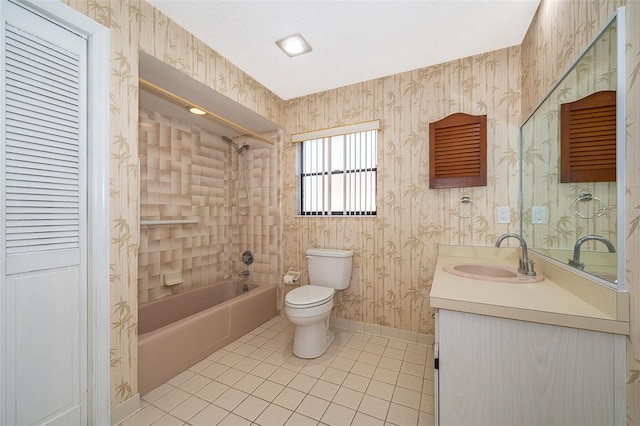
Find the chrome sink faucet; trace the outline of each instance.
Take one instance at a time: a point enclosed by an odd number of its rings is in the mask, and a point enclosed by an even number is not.
[[[239,276],[244,277],[244,276],[248,276],[250,275],[250,271],[247,269],[248,270],[244,270],[239,272]]]
[[[522,254],[519,258],[519,263],[518,272],[527,276],[536,276],[536,272],[534,270],[534,261],[528,258],[528,251],[526,241],[520,235],[513,233],[507,233],[500,236],[495,243],[495,247],[499,247],[504,240],[508,238],[514,238],[519,240]]]
[[[581,245],[585,242],[591,240],[599,241],[605,244],[608,249],[609,253],[615,253],[616,251],[615,246],[607,239],[601,236],[595,235],[587,235],[577,240],[575,244],[574,249],[573,259],[569,259],[569,265],[578,269],[584,270],[585,264],[580,261],[580,253]]]

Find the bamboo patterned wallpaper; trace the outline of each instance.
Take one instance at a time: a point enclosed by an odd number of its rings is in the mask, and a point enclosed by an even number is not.
[[[338,294],[333,314],[342,318],[415,332],[433,334],[434,326],[428,299],[439,244],[460,245],[492,245],[500,234],[518,230],[518,129],[520,122],[520,48],[514,47],[291,100],[286,103],[286,141],[295,133],[376,119],[380,119],[382,127],[378,137],[378,175],[377,216],[373,218],[312,218],[295,216],[296,206],[295,147],[287,142],[284,147],[283,228],[284,268],[306,271],[305,250],[310,247],[346,248],[355,252],[351,286]],[[456,112],[478,115],[487,114],[487,131],[488,185],[484,187],[428,190],[428,145],[429,123]],[[496,225],[496,206],[512,206],[512,224]],[[458,204],[462,195],[469,195],[477,207],[476,215],[468,219],[468,206]]]
[[[310,246],[334,246],[354,249],[356,254],[352,286],[339,297],[335,316],[423,332],[432,332],[433,325],[428,308],[428,294],[437,253],[436,244],[491,244],[500,233],[517,230],[518,182],[518,128],[522,120],[543,97],[554,82],[619,5],[627,2],[627,130],[628,134],[627,177],[628,208],[640,212],[640,119],[640,28],[640,2],[613,1],[543,0],[523,45],[291,100],[285,103],[232,64],[142,0],[62,0],[68,4],[111,29],[111,266],[112,344],[111,355],[112,407],[137,394],[137,233],[137,194],[138,52],[140,48],[286,128],[284,140],[269,161],[283,171],[276,192],[282,191],[282,261],[285,270],[304,267],[303,251]],[[366,219],[315,219],[295,217],[294,150],[287,142],[291,133],[372,119],[381,118],[384,127],[380,134],[378,217]],[[426,180],[428,123],[457,111],[488,115],[488,167],[490,172],[488,187],[429,191]],[[640,232],[640,214],[628,214],[629,231],[626,237],[628,258],[627,286],[631,294],[631,334],[628,346],[628,378],[629,424],[640,423],[640,288]],[[462,195],[469,195],[477,204],[477,214],[469,220],[456,216],[454,208]],[[495,225],[495,207],[512,206],[512,224]],[[279,219],[260,219],[270,224]]]
[[[626,173],[626,205],[627,236],[618,236],[618,245],[626,240],[627,270],[626,287],[630,295],[630,334],[627,344],[627,425],[640,425],[640,233],[638,227],[640,223],[640,2],[636,0],[582,1],[556,1],[543,0],[522,44],[523,93],[522,106],[523,118],[527,116],[546,94],[552,86],[614,13],[617,7],[626,6],[626,128],[627,132]]]

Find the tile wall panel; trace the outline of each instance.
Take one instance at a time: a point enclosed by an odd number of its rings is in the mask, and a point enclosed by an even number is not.
[[[228,268],[227,253],[227,227],[219,225],[226,222],[228,213],[227,188],[229,184],[227,158],[230,148],[217,136],[178,120],[150,111],[140,110],[139,116],[140,200],[140,220],[153,220],[199,218],[199,225],[156,226],[141,226],[138,271],[138,302],[142,303],[191,288],[222,280],[227,273]],[[163,285],[163,274],[180,270],[185,283],[170,287]]]
[[[251,274],[249,279],[254,282],[276,282],[279,278],[279,228],[277,147],[263,147],[254,142],[252,148],[242,153],[248,186],[245,186],[240,158],[235,151],[217,135],[176,119],[152,111],[140,110],[139,143],[141,198],[140,212],[142,220],[183,219],[198,217],[200,221],[198,225],[154,226],[141,226],[138,271],[138,299],[140,303],[227,279],[240,278],[238,272],[247,268],[241,261],[243,250],[251,250],[256,260],[248,268]],[[178,270],[182,271],[183,283],[171,287],[163,285],[163,274]],[[236,195],[239,178],[241,182],[237,208]],[[246,201],[249,187],[250,205]],[[236,140],[241,145],[247,141]]]

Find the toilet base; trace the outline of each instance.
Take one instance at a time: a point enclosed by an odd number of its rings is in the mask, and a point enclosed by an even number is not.
[[[328,330],[328,326],[329,318],[318,323],[309,325],[297,325],[295,332],[293,346],[293,354],[298,357],[307,359],[316,358],[324,354],[333,341],[335,336],[333,331]]]

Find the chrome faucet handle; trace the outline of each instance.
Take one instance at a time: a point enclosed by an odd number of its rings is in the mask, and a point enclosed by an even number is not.
[[[530,276],[535,276],[536,274],[534,267],[535,262],[531,259],[528,259],[528,261],[526,267],[526,274]]]
[[[532,277],[537,275],[534,269],[534,266],[535,262],[527,256],[526,259],[522,257],[518,257],[519,261],[519,263],[518,272],[524,275]]]

